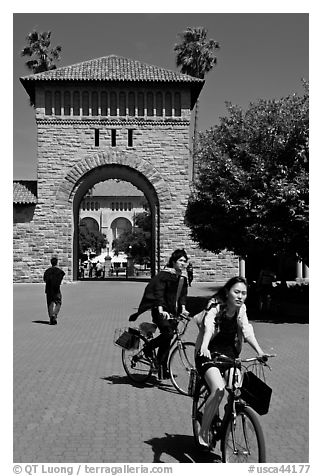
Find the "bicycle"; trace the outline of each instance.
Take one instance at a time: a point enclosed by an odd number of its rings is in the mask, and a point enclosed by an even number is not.
[[[232,359],[218,353],[216,357],[217,362],[232,364],[230,371],[227,385],[225,386],[227,402],[224,409],[224,413],[221,419],[219,413],[219,408],[214,417],[210,429],[210,448],[215,448],[217,442],[220,442],[220,448],[222,456],[222,462],[227,463],[260,463],[265,462],[266,455],[264,435],[256,411],[244,400],[247,396],[243,388],[243,381],[246,371],[253,370],[256,376],[264,377],[264,367],[271,369],[266,362],[260,361],[258,357],[254,357],[246,359]],[[209,394],[206,384],[202,378],[197,378],[193,394],[192,421],[194,438],[197,447],[202,449],[198,439],[203,413],[203,409]],[[269,404],[270,394],[265,410],[257,409],[262,414],[267,413]],[[273,357],[276,355],[269,355],[266,357]],[[262,383],[266,388],[266,383]]]
[[[152,357],[144,355],[144,347],[152,338],[157,329],[156,325],[148,322],[144,322],[139,325],[139,328],[127,328],[127,332],[134,337],[133,341],[130,346],[122,347],[122,362],[126,373],[131,380],[136,383],[143,384],[150,378],[153,373],[160,373],[160,369],[157,360],[155,348],[152,351]],[[194,355],[195,343],[184,341],[182,339],[191,317],[180,314],[176,319],[177,325],[174,330],[175,334],[171,344],[167,365],[170,374],[170,378],[173,385],[181,394],[188,395],[188,387],[191,370],[194,369]],[[118,338],[113,341],[117,343]]]

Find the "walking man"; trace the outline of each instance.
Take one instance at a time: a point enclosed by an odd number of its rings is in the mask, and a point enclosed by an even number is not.
[[[47,300],[47,305],[48,313],[50,321],[50,325],[57,325],[57,316],[61,307],[62,301],[62,295],[60,290],[60,286],[65,273],[57,266],[58,260],[55,256],[51,260],[51,264],[52,266],[45,271],[43,279],[46,284],[45,289],[46,296]]]

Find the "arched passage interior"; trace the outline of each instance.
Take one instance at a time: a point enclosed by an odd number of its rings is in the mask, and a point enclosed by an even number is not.
[[[159,225],[160,221],[159,212],[159,200],[155,189],[149,180],[140,172],[128,166],[116,164],[107,164],[95,168],[83,175],[78,181],[76,185],[76,190],[73,201],[73,279],[78,280],[78,247],[79,225],[79,208],[83,197],[87,191],[97,183],[111,179],[118,179],[130,182],[136,187],[140,189],[144,194],[150,208],[152,225],[151,268],[151,274],[154,275],[159,268],[160,258],[160,236]]]

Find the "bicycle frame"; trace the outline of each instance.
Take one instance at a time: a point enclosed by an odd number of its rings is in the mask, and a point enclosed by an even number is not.
[[[257,363],[258,365],[270,367],[266,362],[260,363],[257,357],[246,359],[232,359],[223,355],[218,354],[216,357],[217,361],[224,363],[230,362],[232,366],[229,370],[229,374],[226,382],[225,389],[227,393],[227,400],[223,417],[221,421],[220,428],[216,433],[216,441],[220,440],[223,436],[223,431],[232,420],[232,428],[233,451],[237,454],[237,450],[235,440],[235,425],[238,412],[247,406],[246,402],[241,399],[242,374],[249,368],[245,364],[249,363],[253,364]],[[246,448],[249,454],[250,451],[247,434],[243,421],[243,432],[246,444]],[[213,424],[217,425],[214,420],[219,418],[219,407],[217,413],[214,417]],[[276,355],[268,355],[272,357]]]
[[[242,378],[238,380],[247,369],[247,366],[242,364],[249,363],[260,365],[263,372],[263,367],[266,366],[270,369],[269,365],[265,362],[260,362],[257,357],[246,359],[232,359],[233,365],[231,372],[233,373],[231,385],[226,385],[226,391],[228,392],[227,411],[224,416],[222,423],[222,428],[225,428],[228,421],[232,421],[232,425],[231,430],[232,436],[233,450],[234,454],[238,454],[235,436],[235,427],[237,415],[237,411],[236,407],[244,408],[248,405],[241,398],[241,392],[240,388],[242,383]],[[250,455],[251,451],[249,445],[248,436],[245,425],[245,418],[243,414],[242,419],[242,428],[246,446],[246,451],[243,453]],[[267,357],[273,357],[276,355],[270,355]],[[223,435],[220,435],[220,439]]]
[[[181,330],[179,330],[177,325],[174,330],[175,335],[171,342],[169,353],[169,356],[167,364],[168,366],[171,353],[175,347],[178,347],[180,356],[182,361],[187,360],[187,356],[184,355],[184,351],[182,343],[184,342],[181,337],[185,333],[190,320],[190,317],[180,314],[177,318],[171,317],[176,320],[178,325],[181,322],[183,322],[183,326]],[[154,338],[153,334],[149,335],[146,334],[139,329],[138,331],[141,337],[142,337],[148,341]],[[154,355],[153,360],[153,364],[157,364],[156,358],[155,351],[153,351]]]
[[[171,343],[169,356],[171,354],[171,350],[177,345],[181,354],[183,348],[181,336],[183,336],[186,331],[188,324],[190,320],[189,318],[182,315],[175,319],[179,322],[178,323],[182,322],[184,323],[183,328],[182,330],[179,330],[177,326],[174,331],[175,335]]]

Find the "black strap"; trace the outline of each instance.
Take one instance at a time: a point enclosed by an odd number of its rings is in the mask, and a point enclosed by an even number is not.
[[[183,285],[184,279],[184,277],[182,276],[180,276],[179,279],[177,291],[176,298],[176,312],[178,308],[178,303],[181,293]]]

